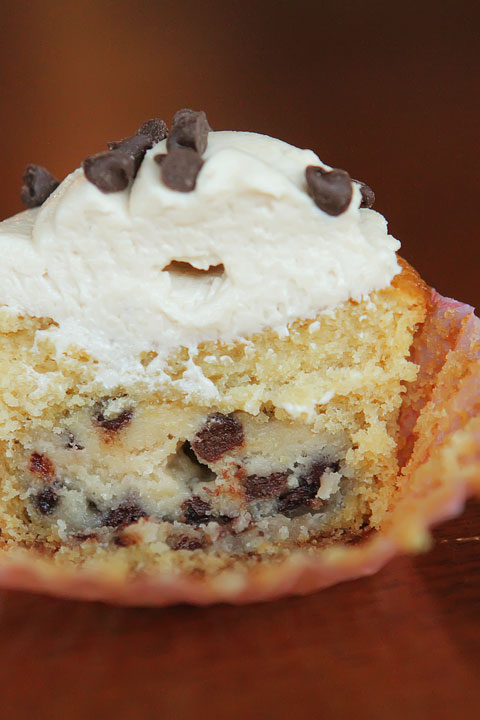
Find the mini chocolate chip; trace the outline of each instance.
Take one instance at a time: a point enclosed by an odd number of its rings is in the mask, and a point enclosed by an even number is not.
[[[316,495],[320,487],[321,481],[323,474],[327,468],[334,468],[338,469],[338,463],[329,463],[324,460],[318,460],[313,463],[303,475],[299,478],[299,487],[293,489],[281,495],[279,500],[278,507],[279,512],[287,514],[304,506],[309,506],[311,501]]]
[[[122,412],[118,415],[110,418],[106,418],[101,410],[97,411],[93,418],[94,424],[101,427],[110,433],[116,433],[118,432],[130,423],[133,417],[133,410],[129,409]]]
[[[136,134],[132,136],[118,141],[109,142],[108,146],[110,150],[120,151],[129,155],[135,160],[135,168],[134,175],[136,175],[145,155],[146,151],[153,146],[153,141],[148,136],[140,134]]]
[[[132,178],[134,177],[136,168],[136,161],[130,154],[117,150],[111,150],[87,157],[83,162],[82,165],[86,178],[100,190],[105,193],[109,193],[121,191],[127,188]]]
[[[374,205],[375,201],[375,194],[371,187],[365,183],[361,181],[357,180],[352,180],[360,186],[361,196],[362,198],[360,206],[362,208],[370,208]]]
[[[267,476],[250,475],[246,478],[244,483],[246,495],[249,500],[254,499],[278,497],[284,489],[288,477],[288,473],[278,472]]]
[[[123,527],[136,522],[140,519],[147,516],[146,512],[141,509],[136,503],[126,502],[121,504],[116,508],[108,512],[104,517],[102,523],[103,525],[113,527]]]
[[[208,139],[208,135],[210,128],[205,112],[201,111],[194,111],[190,109],[181,109],[174,115],[171,130],[168,136],[166,145],[169,152],[178,147],[189,148],[195,151],[201,155],[206,150]]]
[[[29,461],[29,469],[31,473],[40,475],[46,479],[52,479],[55,474],[55,468],[53,463],[46,455],[35,452],[31,454]]]
[[[45,515],[50,515],[55,509],[59,501],[59,498],[57,494],[52,488],[48,487],[43,490],[35,496],[35,504],[39,512]]]
[[[278,504],[278,510],[280,513],[287,514],[304,506],[309,504],[309,501],[315,497],[316,491],[313,487],[305,484],[289,491],[280,496]]]
[[[140,154],[144,154],[153,144],[151,140],[148,136],[141,134],[136,134],[132,136],[124,138],[118,141],[112,141],[107,143],[109,150],[118,150],[134,156],[134,157]]]
[[[154,160],[160,165],[161,169],[162,180],[166,186],[173,190],[181,192],[190,192],[194,190],[196,183],[197,177],[203,165],[203,161],[198,153],[189,148],[176,147],[167,154],[160,154],[155,156]]]
[[[306,167],[306,179],[309,192],[317,206],[326,213],[332,216],[337,216],[343,213],[348,207],[351,201],[352,195],[352,183],[349,175],[345,170],[335,169],[330,171],[321,167],[313,166]]]
[[[212,520],[211,511],[211,507],[209,503],[203,500],[198,496],[193,495],[193,496],[182,503],[182,509],[185,518],[185,522],[189,524],[197,524],[206,523]]]
[[[244,441],[244,435],[243,426],[231,415],[225,415],[221,413],[216,413],[210,416],[192,441],[192,446],[197,456],[209,462],[215,462],[219,459],[227,452],[242,445]]]
[[[23,185],[21,189],[21,200],[24,205],[29,208],[39,207],[43,203],[58,186],[59,182],[51,174],[46,168],[33,164],[28,164],[23,175]]]
[[[137,135],[145,135],[152,141],[152,145],[156,144],[168,136],[168,129],[166,123],[162,120],[158,118],[153,118],[143,123],[137,130]]]
[[[187,536],[181,536],[180,538],[172,540],[172,544],[171,546],[173,550],[189,550],[191,551],[203,548],[202,547],[202,543],[198,540]]]
[[[135,177],[144,158],[146,151],[161,140],[167,136],[168,132],[166,125],[162,120],[155,118],[144,122],[134,135],[118,141],[109,142],[108,146],[110,150],[120,151],[131,156],[135,160],[134,177]]]

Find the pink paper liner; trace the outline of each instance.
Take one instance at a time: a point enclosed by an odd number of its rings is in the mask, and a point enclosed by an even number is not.
[[[181,602],[202,605],[218,602],[245,603],[308,593],[344,581],[375,573],[396,554],[424,550],[429,544],[428,527],[461,513],[468,495],[480,494],[480,321],[471,307],[441,296],[432,290],[430,311],[412,346],[412,357],[421,367],[417,380],[407,387],[400,416],[401,438],[399,453],[402,468],[397,498],[381,531],[371,534],[359,544],[342,544],[308,553],[296,551],[284,562],[264,562],[244,570],[223,570],[216,577],[199,578],[178,574],[138,574],[134,576],[117,576],[80,567],[62,566],[28,551],[0,554],[0,587],[46,593],[64,597],[138,606],[163,606]]]

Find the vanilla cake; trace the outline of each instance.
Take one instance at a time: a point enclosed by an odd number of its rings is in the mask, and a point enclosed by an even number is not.
[[[412,269],[395,254],[400,244],[388,234],[384,218],[372,209],[374,194],[366,185],[322,163],[316,154],[252,132],[211,132],[204,113],[185,110],[175,115],[170,132],[161,120],[148,121],[130,138],[109,144],[109,150],[90,157],[60,184],[43,167],[28,166],[21,195],[29,209],[0,224],[0,539],[3,552],[20,547],[42,552],[58,563],[121,562],[130,574],[142,570],[214,573],[227,566],[283,557],[294,549],[350,541],[381,527],[397,488],[397,421],[405,385],[415,379],[418,369],[409,356],[412,341],[427,312],[428,290]]]

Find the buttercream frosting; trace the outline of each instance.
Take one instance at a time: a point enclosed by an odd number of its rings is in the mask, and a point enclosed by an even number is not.
[[[81,168],[70,174],[40,208],[26,211],[0,223],[0,304],[16,312],[53,319],[56,325],[43,332],[52,336],[59,353],[73,345],[82,348],[98,361],[98,374],[110,386],[136,375],[161,375],[162,364],[174,347],[187,346],[193,356],[199,343],[211,340],[234,341],[269,327],[281,332],[295,319],[314,318],[319,311],[331,309],[351,298],[357,300],[388,285],[399,269],[395,253],[400,243],[388,234],[385,218],[374,210],[361,208],[360,186],[354,184],[352,201],[345,212],[334,218],[317,207],[307,191],[305,172],[307,165],[326,167],[314,153],[259,134],[227,131],[209,133],[208,145],[194,191],[184,193],[169,189],[162,181],[160,169],[153,156],[166,152],[164,140],[148,151],[133,184],[124,191],[106,194],[86,180]],[[141,352],[157,352],[157,358],[145,369],[140,361]]]

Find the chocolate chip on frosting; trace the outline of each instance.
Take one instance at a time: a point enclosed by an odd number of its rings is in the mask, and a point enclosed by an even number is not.
[[[126,189],[133,178],[136,170],[136,161],[132,155],[118,150],[111,150],[87,157],[82,164],[86,178],[100,190],[105,193],[117,192]]]
[[[153,118],[143,123],[138,129],[136,135],[145,135],[152,141],[152,145],[156,144],[167,137],[168,133],[168,129],[166,123],[162,120],[158,118]]]
[[[195,187],[198,174],[202,168],[203,162],[201,155],[207,147],[209,127],[206,115],[203,111],[194,111],[190,109],[182,109],[176,113],[173,119],[172,129],[168,135],[166,145],[168,154],[159,154],[154,159],[161,167],[162,180],[166,186],[173,190],[181,192],[191,192]]]
[[[352,182],[348,173],[342,169],[327,170],[322,167],[316,166],[308,166],[306,169],[306,179],[309,192],[317,206],[326,213],[332,216],[337,216],[345,212],[351,202],[352,194]]]
[[[118,141],[109,142],[108,146],[110,150],[118,150],[132,156],[135,161],[135,176],[145,156],[146,151],[165,138],[168,134],[167,126],[162,119],[154,118],[143,123],[134,135]]]
[[[187,147],[175,147],[167,153],[156,155],[154,159],[161,167],[162,180],[170,189],[181,192],[190,192],[195,188],[197,177],[203,165],[203,161],[197,152]]]
[[[118,141],[109,142],[108,146],[111,151],[120,151],[129,155],[135,160],[135,176],[145,156],[146,151],[153,146],[153,141],[148,136],[140,134],[136,134],[132,136]]]
[[[172,127],[167,139],[167,150],[170,151],[178,147],[189,148],[201,154],[206,150],[210,128],[205,112],[201,111],[194,111],[190,109],[181,109],[173,117]]]
[[[357,180],[352,181],[356,183],[360,186],[361,196],[362,198],[360,206],[362,208],[370,208],[374,205],[375,201],[375,194],[373,190],[364,182]]]
[[[24,205],[29,208],[39,207],[59,185],[59,183],[46,168],[33,164],[28,164],[23,175],[23,185],[21,191],[21,200]]]

